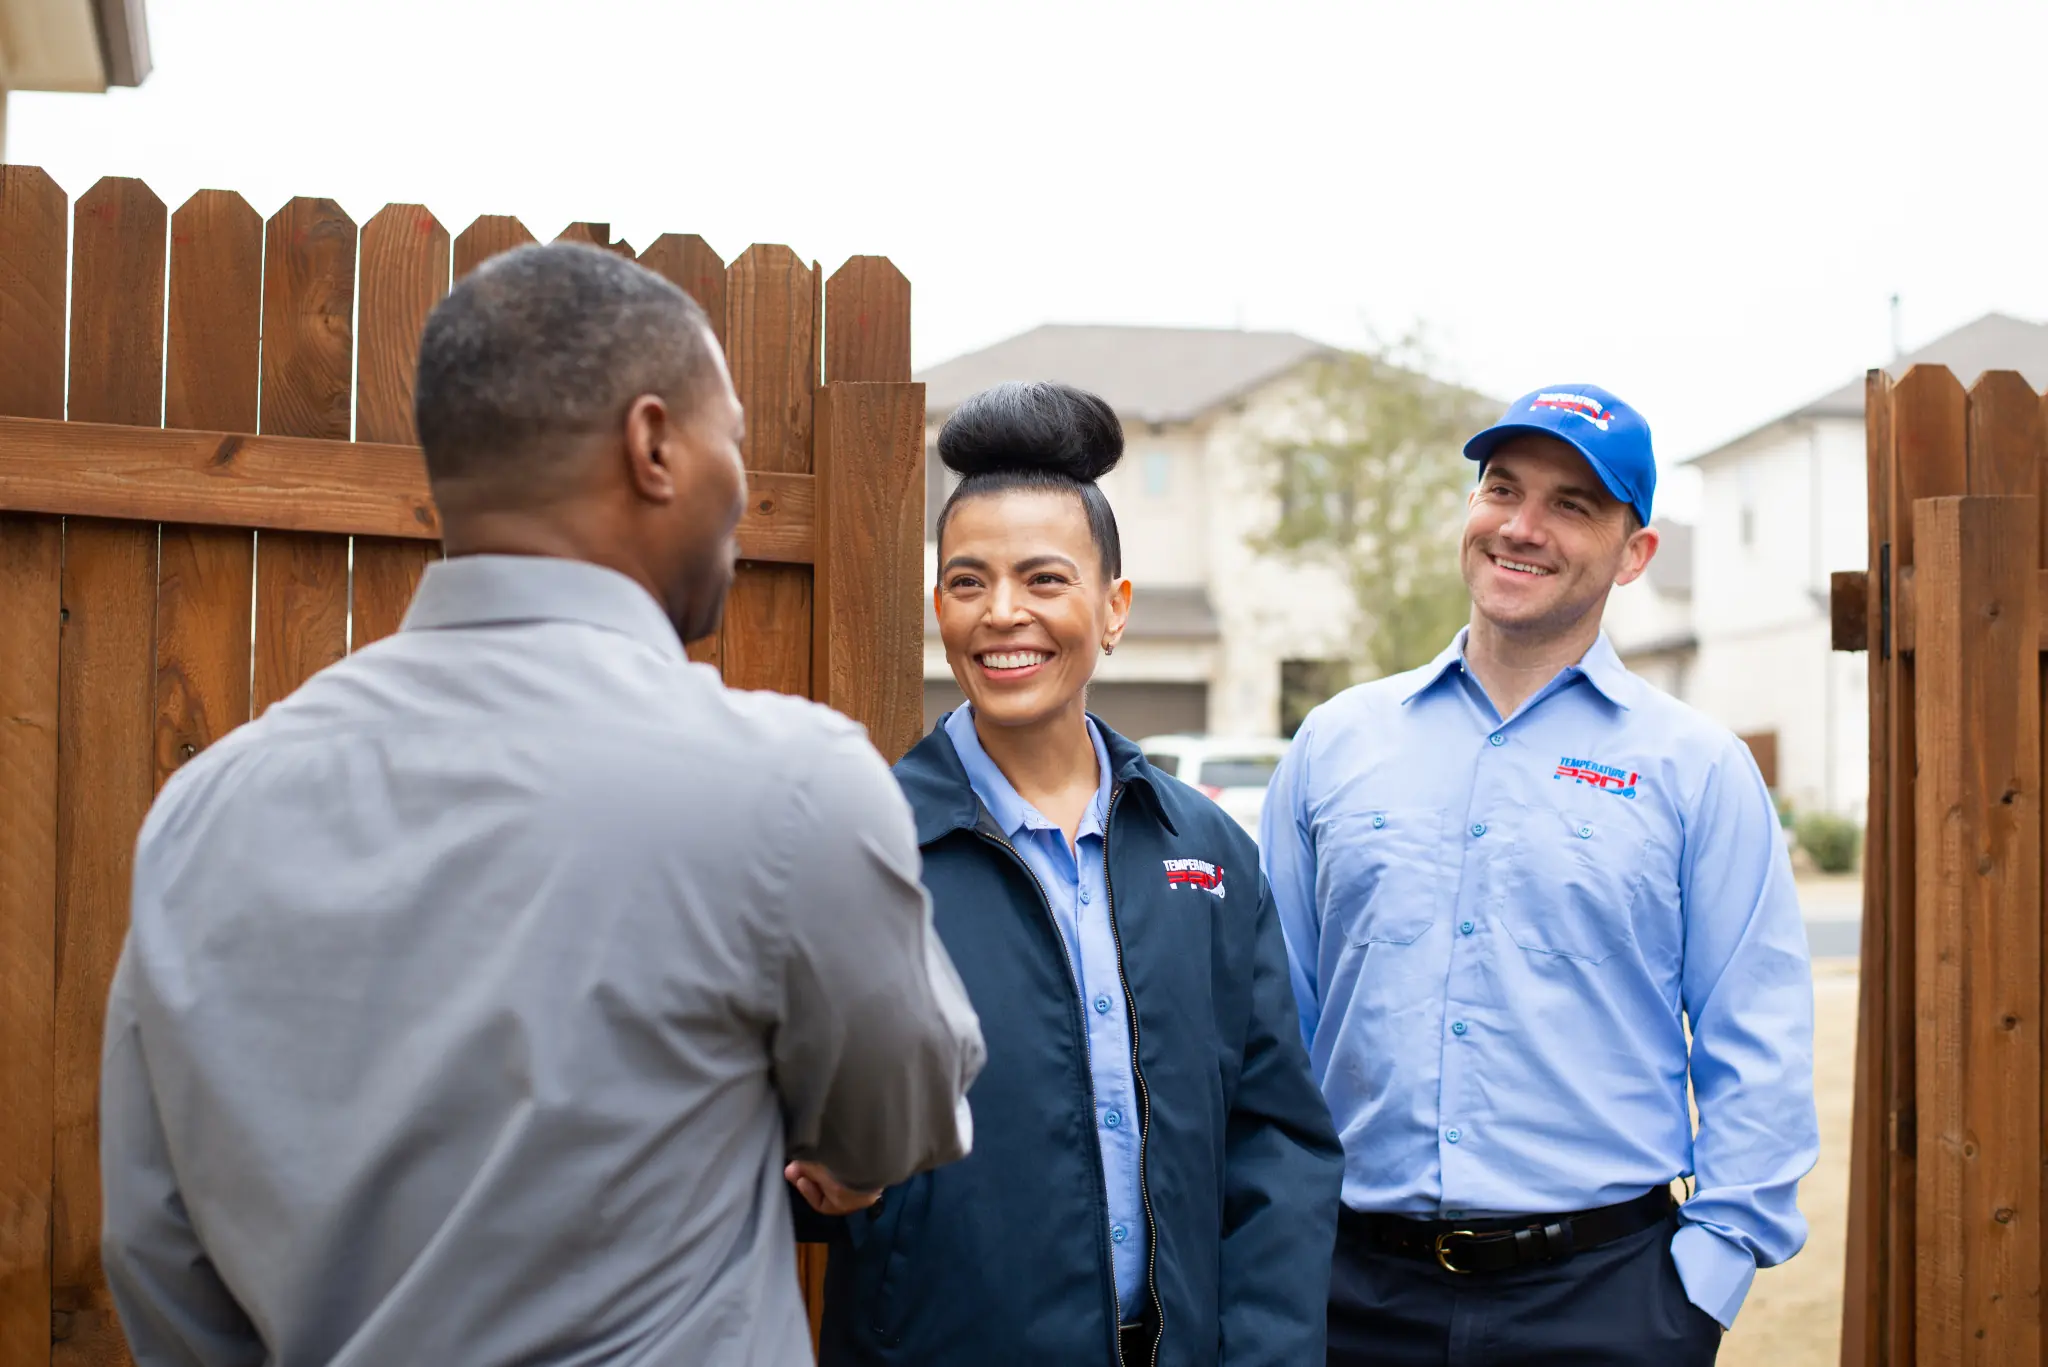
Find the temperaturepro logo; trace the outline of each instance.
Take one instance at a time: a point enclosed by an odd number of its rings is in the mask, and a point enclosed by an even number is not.
[[[1222,868],[1204,861],[1192,859],[1169,859],[1163,861],[1168,890],[1197,889],[1210,893],[1220,899],[1226,896]]]
[[[1632,799],[1636,798],[1639,775],[1634,772],[1586,759],[1562,757],[1553,776],[1554,780],[1571,780],[1617,796]]]
[[[1599,403],[1587,396],[1565,392],[1546,392],[1538,395],[1531,403],[1531,409],[1552,408],[1576,414],[1602,431],[1609,430],[1613,415]]]

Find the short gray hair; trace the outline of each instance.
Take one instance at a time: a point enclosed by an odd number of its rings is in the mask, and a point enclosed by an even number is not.
[[[714,342],[702,307],[671,282],[620,255],[581,243],[524,246],[490,260],[462,280],[431,312],[422,335],[414,398],[416,424],[431,479],[489,480],[502,474],[508,501],[549,480],[550,439],[595,434],[622,421],[628,405],[641,394],[654,394],[693,407],[712,372]]]

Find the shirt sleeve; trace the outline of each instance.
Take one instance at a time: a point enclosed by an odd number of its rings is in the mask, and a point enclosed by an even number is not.
[[[965,989],[933,926],[908,805],[880,757],[858,733],[835,733],[803,757],[804,778],[791,795],[792,841],[782,852],[786,873],[778,1014],[773,1053],[792,1157],[820,1163],[847,1186],[876,1190],[966,1155],[973,1141],[966,1092],[986,1059],[983,1038]]]
[[[258,1367],[268,1356],[249,1319],[222,1280],[194,1231],[171,1163],[148,1072],[132,992],[134,971],[129,951],[124,951],[110,994],[102,1060],[100,1095],[100,1158],[103,1199],[101,1257],[112,1298],[134,1361],[155,1367]]]
[[[1227,1122],[1221,1272],[1220,1365],[1230,1367],[1320,1362],[1325,1350],[1325,1323],[1344,1155],[1326,1104],[1310,1074],[1305,1050],[1295,1036],[1299,1020],[1288,978],[1286,953],[1269,893],[1263,888],[1253,933],[1250,1022]]]
[[[1696,1193],[1682,1208],[1672,1254],[1690,1300],[1726,1327],[1733,1324],[1757,1267],[1780,1264],[1802,1248],[1808,1228],[1796,1205],[1797,1184],[1817,1162],[1818,1134],[1813,1092],[1813,990],[1809,952],[1778,818],[1768,791],[1746,747],[1731,736],[1688,821],[1683,866],[1684,949],[1683,1001],[1692,1029],[1691,1076],[1700,1119],[1694,1150]]]
[[[1284,940],[1289,980],[1304,1044],[1311,1047],[1320,1012],[1317,966],[1320,949],[1320,922],[1315,900],[1316,867],[1314,851],[1308,829],[1307,772],[1314,720],[1312,716],[1298,731],[1271,780],[1261,814],[1261,859]]]

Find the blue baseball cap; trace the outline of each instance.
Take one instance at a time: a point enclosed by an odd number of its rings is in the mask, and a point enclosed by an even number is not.
[[[1466,458],[1483,463],[1504,443],[1517,435],[1533,433],[1559,438],[1581,453],[1613,497],[1633,508],[1644,525],[1650,524],[1657,469],[1649,426],[1639,413],[1608,391],[1593,385],[1559,384],[1533,391],[1514,401],[1499,421],[1471,438],[1463,448]]]

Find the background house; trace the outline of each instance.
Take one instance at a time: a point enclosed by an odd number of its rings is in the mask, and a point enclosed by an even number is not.
[[[1115,655],[1102,661],[1090,704],[1110,725],[1133,737],[1176,731],[1269,736],[1280,732],[1283,673],[1314,671],[1324,659],[1343,655],[1351,601],[1342,583],[1329,573],[1256,555],[1247,540],[1273,518],[1271,476],[1261,456],[1263,437],[1298,392],[1308,366],[1330,349],[1296,334],[1231,330],[1048,325],[933,367],[917,377],[928,386],[927,603],[937,564],[930,534],[953,481],[935,457],[936,435],[945,418],[970,394],[1008,379],[1047,379],[1069,382],[1103,396],[1118,412],[1127,434],[1125,459],[1101,484],[1117,515],[1134,601],[1129,630]],[[927,606],[925,711],[927,727],[960,699]]]
[[[1692,600],[1694,567],[1693,528],[1688,524],[1660,517],[1652,523],[1660,535],[1660,546],[1648,569],[1636,582],[1612,592],[1604,617],[1605,629],[1626,667],[1667,694],[1687,700],[1698,644],[1693,624]]]
[[[112,86],[139,86],[152,68],[144,0],[0,0],[0,160],[5,160],[6,100],[9,90],[102,93]]]
[[[1866,568],[1866,460],[1862,380],[1858,378],[1691,461],[1701,480],[1693,566],[1692,622],[1698,648],[1683,696],[1750,739],[1778,793],[1802,810],[1825,810],[1862,819],[1867,786],[1867,714],[1864,657],[1831,652],[1827,590],[1832,570]],[[2048,384],[2048,326],[1991,313],[1885,366],[1896,377],[1915,364],[1945,364],[1966,387],[1987,369],[2018,369],[2037,390]]]

